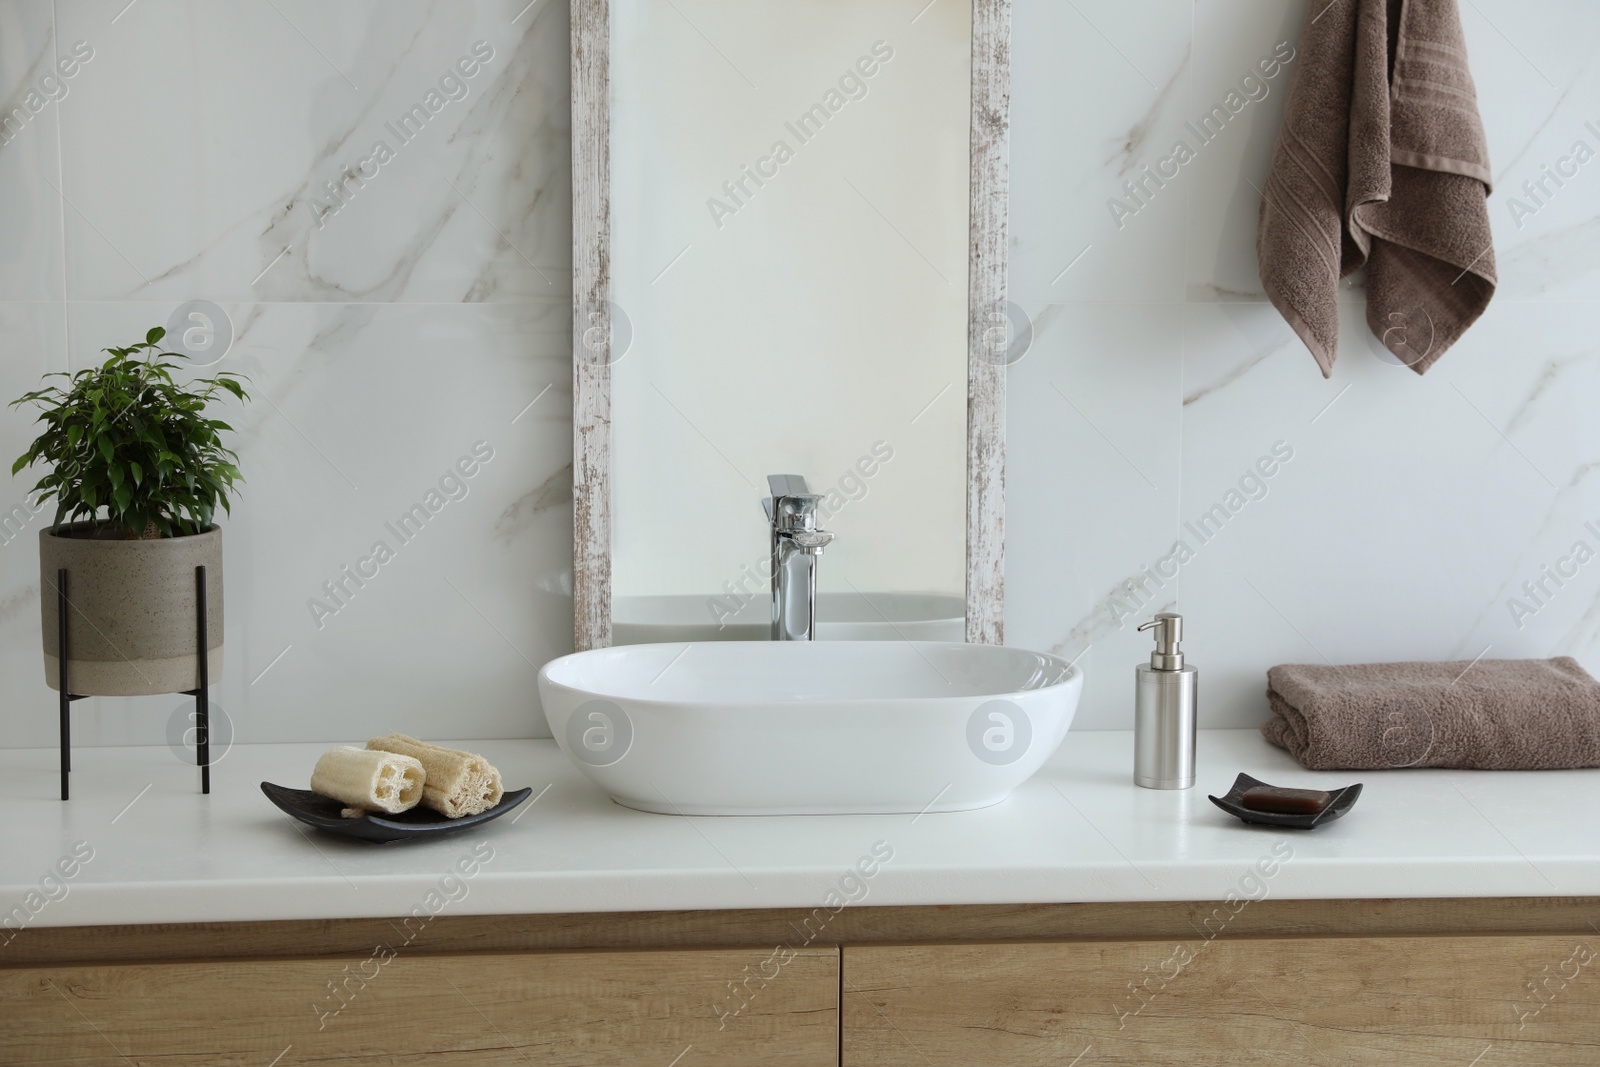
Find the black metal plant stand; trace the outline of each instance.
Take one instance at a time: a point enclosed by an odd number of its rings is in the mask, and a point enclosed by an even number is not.
[[[209,730],[209,669],[207,639],[207,597],[206,566],[200,565],[195,568],[197,603],[197,657],[200,687],[182,693],[196,697],[196,754],[201,773],[201,792],[208,795],[210,790]],[[68,570],[62,568],[57,574],[58,608],[58,674],[60,706],[60,791],[63,802],[69,798],[70,749],[70,706],[72,701],[84,699],[85,695],[71,694],[69,686]]]

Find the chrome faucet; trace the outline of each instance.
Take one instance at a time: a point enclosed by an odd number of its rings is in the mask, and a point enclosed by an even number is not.
[[[823,497],[810,493],[803,475],[769,475],[768,480],[772,496],[761,501],[771,529],[771,560],[773,603],[772,640],[814,640],[816,636],[816,592],[817,560],[835,535],[818,528],[817,506]]]

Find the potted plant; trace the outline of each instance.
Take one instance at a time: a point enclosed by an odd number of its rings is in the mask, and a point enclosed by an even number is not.
[[[34,488],[40,502],[57,500],[54,523],[40,533],[41,597],[45,669],[48,685],[59,690],[58,572],[69,574],[70,690],[79,695],[141,695],[194,690],[199,683],[196,566],[206,566],[207,597],[206,644],[210,679],[220,677],[222,641],[222,538],[213,520],[217,504],[226,511],[238,474],[236,454],[222,445],[220,434],[233,428],[206,415],[206,408],[224,391],[243,402],[249,398],[235,373],[180,384],[172,375],[179,355],[158,348],[166,330],[155,327],[139,345],[105,349],[110,358],[97,368],[47,375],[68,381],[25,394],[11,405],[36,404],[46,428],[12,467],[13,474],[38,462],[51,468]]]

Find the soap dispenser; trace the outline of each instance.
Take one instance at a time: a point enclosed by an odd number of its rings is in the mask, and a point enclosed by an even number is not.
[[[1138,786],[1156,789],[1188,789],[1194,784],[1197,713],[1197,668],[1186,665],[1180,646],[1182,638],[1182,615],[1164,611],[1138,627],[1138,631],[1154,630],[1155,648],[1148,663],[1136,667],[1135,722],[1135,759],[1134,780]]]

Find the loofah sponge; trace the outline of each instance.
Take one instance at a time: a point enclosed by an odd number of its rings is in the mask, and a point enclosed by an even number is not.
[[[367,749],[397,754],[418,760],[425,772],[422,795],[424,805],[452,819],[482,813],[501,801],[503,789],[499,772],[482,757],[471,753],[439,746],[401,734],[391,734],[369,740]]]
[[[311,790],[339,801],[351,808],[381,811],[395,815],[416,806],[424,797],[424,765],[417,759],[404,754],[346,746],[328,751],[319,758],[311,777]]]

